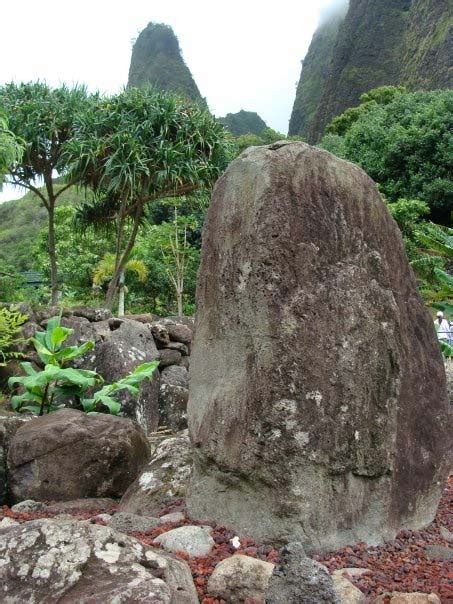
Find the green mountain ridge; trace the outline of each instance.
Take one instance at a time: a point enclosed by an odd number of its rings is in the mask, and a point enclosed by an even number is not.
[[[241,110],[236,113],[228,113],[225,117],[217,118],[234,136],[240,136],[246,134],[253,134],[260,135],[268,126],[256,112]]]
[[[183,59],[177,37],[169,25],[150,22],[145,29],[141,31],[133,46],[128,82],[128,87],[143,87],[150,84],[161,90],[177,92],[191,101],[205,102],[191,73]]]
[[[350,0],[348,10],[343,18],[340,11],[336,13],[316,31],[303,65],[289,128],[289,135],[302,135],[312,143],[317,142],[330,121],[349,107],[357,105],[361,94],[373,88],[385,85],[404,85],[413,90],[426,90],[453,87],[452,59],[453,55],[453,35],[452,0]]]

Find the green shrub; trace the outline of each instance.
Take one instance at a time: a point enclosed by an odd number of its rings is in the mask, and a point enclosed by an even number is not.
[[[145,378],[150,377],[158,365],[157,361],[141,364],[131,374],[112,384],[105,385],[88,398],[89,394],[95,388],[103,385],[104,379],[95,371],[65,367],[66,364],[83,355],[95,346],[93,342],[89,341],[79,346],[62,347],[64,343],[74,330],[61,326],[61,317],[54,317],[47,322],[46,332],[37,332],[32,340],[39,357],[45,366],[43,370],[36,370],[30,362],[21,363],[25,376],[9,378],[8,387],[22,386],[25,391],[12,397],[11,402],[13,410],[21,412],[31,412],[39,416],[65,407],[64,400],[70,398],[79,402],[84,411],[90,414],[105,412],[118,415],[122,405],[113,396],[124,388],[134,395],[138,395],[138,386]]]
[[[14,345],[23,341],[23,338],[19,336],[21,326],[29,318],[14,308],[10,309],[4,307],[0,309],[0,366],[5,366],[7,361],[12,358],[20,358],[20,353],[10,350]]]

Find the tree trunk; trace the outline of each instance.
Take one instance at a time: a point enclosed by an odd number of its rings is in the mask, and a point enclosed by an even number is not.
[[[119,285],[119,290],[118,313],[118,317],[120,317],[124,316],[125,312],[125,277],[124,270],[120,272]]]
[[[109,284],[106,296],[105,304],[107,308],[112,309],[115,294],[119,281],[121,272],[123,271],[134,245],[136,238],[143,210],[143,205],[139,202],[137,202],[137,209],[134,218],[133,227],[124,251],[121,255],[120,259],[116,263],[115,271]]]
[[[55,199],[49,199],[48,216],[48,242],[50,266],[51,282],[51,305],[56,306],[59,300],[58,279],[58,273],[56,255],[55,226]]]
[[[181,319],[183,315],[183,308],[182,291],[177,291],[177,299],[178,317]]]

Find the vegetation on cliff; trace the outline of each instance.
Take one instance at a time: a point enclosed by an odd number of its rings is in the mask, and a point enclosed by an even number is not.
[[[350,0],[349,8],[344,18],[336,14],[315,33],[303,67],[290,124],[290,134],[306,135],[310,143],[319,140],[327,124],[346,109],[358,104],[361,94],[373,88],[386,85],[406,85],[410,90],[448,88],[453,85],[451,69],[453,25],[450,0]]]
[[[255,112],[241,110],[236,113],[228,113],[224,118],[218,118],[221,124],[222,123],[235,137],[247,134],[251,134],[260,135],[267,127],[267,125],[261,117]]]
[[[196,83],[183,59],[177,38],[170,26],[163,24],[151,22],[139,35],[133,46],[128,83],[128,87],[137,87],[152,86],[159,90],[175,92],[188,99],[194,101],[204,102]]]

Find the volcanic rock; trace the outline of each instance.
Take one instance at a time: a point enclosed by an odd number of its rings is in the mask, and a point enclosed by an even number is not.
[[[197,286],[197,314],[191,362],[190,398],[188,406],[189,428],[194,447],[194,471],[188,499],[190,517],[219,522],[257,540],[274,542],[301,541],[308,551],[332,550],[353,542],[377,543],[394,537],[400,528],[416,529],[428,525],[434,517],[448,469],[447,453],[451,450],[451,415],[447,399],[444,368],[431,318],[418,293],[416,281],[407,260],[401,235],[372,181],[360,168],[304,143],[283,141],[269,146],[251,147],[232,163],[216,184],[203,233],[203,248]]]

